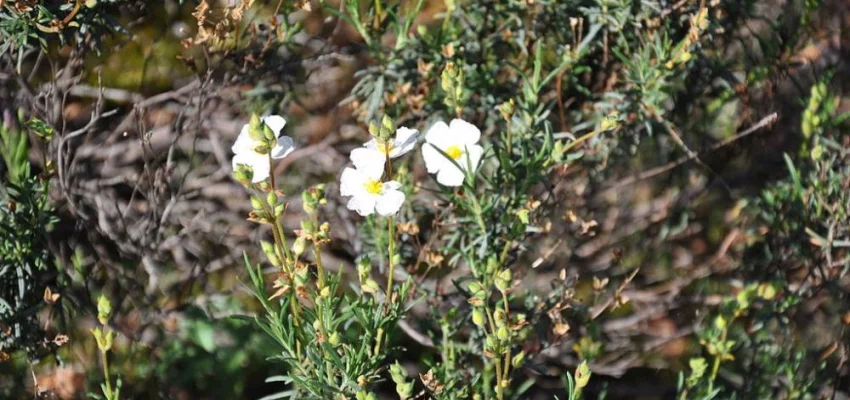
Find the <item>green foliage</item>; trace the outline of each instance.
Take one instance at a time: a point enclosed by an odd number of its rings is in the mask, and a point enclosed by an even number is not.
[[[72,42],[77,46],[98,50],[104,34],[123,30],[110,13],[113,6],[125,2],[121,0],[76,0],[68,2],[49,1],[43,2],[33,2],[21,0],[0,1],[0,52],[0,56],[11,52],[17,59],[17,66],[20,71],[24,53],[27,49],[39,46],[45,49],[53,43],[64,44]]]
[[[37,312],[47,305],[44,294],[50,282],[47,278],[50,274],[53,259],[49,250],[47,235],[57,221],[53,207],[49,201],[50,182],[48,176],[34,175],[28,158],[30,142],[26,132],[15,127],[14,123],[8,121],[0,126],[0,151],[5,165],[5,175],[0,184],[0,322],[0,329],[11,334],[0,335],[0,353],[6,354],[23,349],[34,359],[56,348],[52,344],[44,346],[45,337],[37,321]]]

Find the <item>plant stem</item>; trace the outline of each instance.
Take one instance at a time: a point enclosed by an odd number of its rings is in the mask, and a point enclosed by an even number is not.
[[[472,192],[470,196],[469,196],[472,202],[473,206],[473,211],[475,215],[477,224],[481,230],[482,234],[486,234],[487,230],[483,218],[483,210],[474,192]]]
[[[107,396],[108,400],[112,400],[113,394],[111,382],[109,374],[109,370],[107,352],[102,350],[101,351],[101,358],[103,366],[106,391],[105,395]],[[104,331],[105,334],[105,328]]]
[[[505,356],[505,364],[504,372],[503,381],[508,381],[510,374],[511,352],[511,346],[512,345],[508,344],[507,349]],[[502,291],[501,293],[503,299],[504,309],[506,317],[506,324],[509,324],[510,319],[508,298],[506,292]]]

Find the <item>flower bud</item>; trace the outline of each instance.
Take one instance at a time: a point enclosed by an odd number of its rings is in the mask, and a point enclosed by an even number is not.
[[[484,327],[486,322],[486,319],[484,313],[481,308],[475,307],[472,311],[472,320],[475,325],[479,327]]]
[[[513,357],[511,361],[511,365],[515,368],[519,368],[523,364],[526,354],[523,350],[521,352],[517,354]]]
[[[281,266],[282,264],[274,245],[272,243],[265,241],[261,241],[260,243],[263,252],[266,256],[269,262],[274,266]]]
[[[106,296],[102,294],[98,299],[97,307],[98,313],[98,320],[102,325],[106,325],[111,315],[112,311],[112,307],[111,303]]]
[[[501,327],[505,325],[507,317],[505,311],[502,309],[496,309],[494,313],[494,321],[497,327]]]
[[[253,178],[253,170],[249,166],[242,164],[237,164],[237,165],[233,172],[233,177],[236,181],[245,186],[250,185]]]
[[[494,283],[496,287],[499,291],[504,293],[511,287],[512,279],[512,274],[509,269],[505,269],[498,273],[495,278]]]
[[[268,125],[264,124],[263,129],[263,135],[265,140],[268,141],[273,141],[277,138],[274,132]]]
[[[575,372],[575,390],[581,390],[588,385],[591,374],[591,372],[587,364],[587,361],[585,360],[578,366]]]
[[[249,123],[249,136],[253,139],[257,141],[263,140],[264,136],[264,127],[265,125],[257,114],[252,114]]]
[[[335,347],[339,345],[341,340],[340,336],[337,332],[333,332],[330,336],[328,341],[331,346]]]
[[[390,372],[392,380],[396,383],[404,383],[407,377],[407,373],[405,369],[396,361],[393,365],[390,366]]]
[[[251,196],[250,201],[253,208],[253,209],[259,211],[263,209],[264,207],[263,201],[259,199]]]
[[[295,256],[299,256],[305,252],[306,248],[306,239],[302,236],[298,236],[300,237],[297,237],[293,244],[291,249]]]
[[[510,338],[510,334],[506,327],[503,325],[497,329],[496,335],[498,339],[502,342],[508,342]]]

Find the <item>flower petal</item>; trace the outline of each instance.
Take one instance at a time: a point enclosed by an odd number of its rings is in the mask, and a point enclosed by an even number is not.
[[[267,156],[259,154],[255,152],[245,152],[241,153],[237,153],[232,159],[232,163],[234,170],[239,165],[247,165],[253,170],[253,176],[252,183],[258,183],[264,181],[269,177],[270,169],[270,163]]]
[[[362,196],[355,196],[351,198],[347,204],[348,209],[356,211],[359,215],[363,216],[367,216],[372,214],[375,210],[375,206],[377,201],[379,197],[374,195],[364,195]]]
[[[393,215],[398,212],[405,199],[405,195],[400,191],[391,189],[389,190],[385,190],[378,200],[375,207],[379,215],[384,216]]]
[[[445,186],[454,187],[460,186],[463,184],[465,176],[463,171],[459,169],[453,164],[447,162],[448,164],[442,167],[437,174],[436,178],[439,183]]]
[[[452,138],[456,143],[469,145],[479,143],[481,132],[477,127],[464,120],[455,118],[450,123],[450,127]]]
[[[427,173],[437,173],[446,164],[452,164],[443,154],[436,150],[434,145],[429,142],[422,145],[422,155],[426,165]]]
[[[277,140],[277,145],[272,149],[271,154],[272,158],[276,159],[280,159],[285,157],[291,153],[295,148],[294,143],[292,138],[288,136],[280,136]]]
[[[384,190],[399,190],[402,186],[402,184],[396,181],[392,180],[390,181],[384,182],[383,185]]]
[[[263,118],[262,120],[274,133],[276,137],[279,137],[281,131],[286,124],[286,120],[282,117],[278,115],[271,115]]]
[[[245,124],[239,134],[231,149],[234,154],[236,154],[251,151],[249,152],[253,152],[257,144],[250,136],[249,131],[249,124]]]
[[[469,166],[471,166],[471,171],[474,172],[476,171],[478,167],[484,152],[484,150],[482,146],[475,144],[473,145],[467,145],[465,151],[465,157],[461,160],[457,160],[461,162],[461,165],[464,169],[469,170]]]
[[[431,126],[428,130],[425,137],[426,142],[436,146],[442,149],[446,148],[454,142],[449,126],[444,121],[439,121]]]
[[[393,142],[393,147],[390,155],[392,158],[396,158],[410,151],[415,147],[418,135],[418,130],[405,127],[401,127],[396,132],[396,136]]]
[[[363,147],[351,150],[350,157],[355,167],[363,173],[366,177],[377,180],[383,175],[386,158],[382,153],[374,149],[373,149]]]
[[[344,168],[344,170],[340,178],[340,192],[342,196],[356,196],[366,192],[364,188],[364,183],[366,182],[366,178],[361,172],[353,168]]]

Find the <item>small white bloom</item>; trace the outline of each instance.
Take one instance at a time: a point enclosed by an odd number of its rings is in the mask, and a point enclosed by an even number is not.
[[[436,174],[437,181],[444,186],[462,186],[466,170],[475,173],[484,151],[482,147],[477,144],[480,139],[480,130],[473,125],[461,119],[453,119],[449,125],[441,121],[433,125],[428,131],[425,138],[426,144],[422,147],[422,151],[428,173]]]
[[[415,146],[418,134],[418,130],[405,127],[401,127],[396,130],[396,135],[391,141],[383,143],[374,138],[364,145],[367,148],[372,149],[377,151],[385,157],[388,153],[391,158],[397,158],[413,149]]]
[[[367,216],[376,212],[382,216],[388,216],[397,213],[404,201],[405,195],[400,191],[401,183],[394,181],[380,182],[384,172],[384,160],[379,157],[375,158],[376,151],[366,148],[360,148],[352,151],[351,156],[354,168],[346,167],[341,176],[340,192],[344,196],[351,196],[346,208],[355,211],[362,216]]]
[[[271,167],[269,157],[271,153],[271,158],[278,159],[284,158],[294,150],[294,143],[291,137],[287,136],[281,136],[281,131],[287,122],[282,116],[272,115],[262,118],[262,122],[271,129],[275,136],[276,140],[275,146],[270,149],[264,148],[264,143],[250,135],[250,124],[245,124],[232,148],[234,155],[232,162],[234,171],[238,165],[247,165],[253,170],[253,177],[252,182],[257,183],[261,182],[269,177]]]

